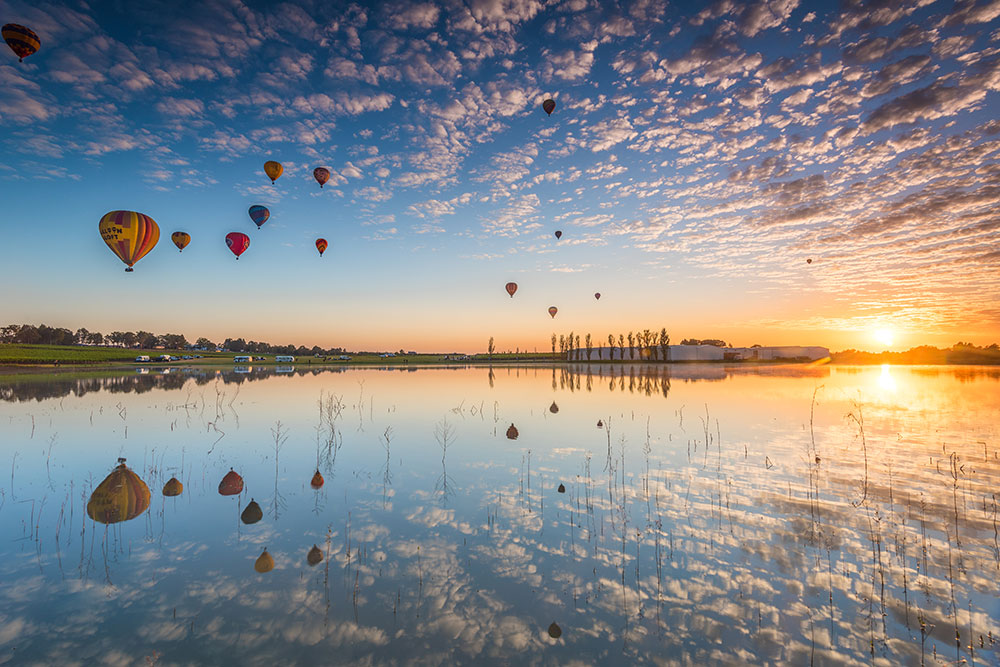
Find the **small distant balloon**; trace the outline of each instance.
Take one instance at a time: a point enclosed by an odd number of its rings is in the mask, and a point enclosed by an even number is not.
[[[274,569],[274,561],[272,557],[265,548],[265,549],[255,562],[254,567],[255,571],[259,573],[267,573]]]
[[[331,174],[329,170],[323,167],[318,167],[313,170],[313,175],[315,179],[320,185],[321,189],[325,183],[329,181]]]
[[[264,170],[266,174],[270,179],[272,184],[283,174],[283,167],[279,162],[273,161],[267,161],[264,165]]]
[[[184,232],[178,232],[180,231],[172,233],[171,239],[177,248],[181,251],[189,244],[191,239],[190,235]]]
[[[240,232],[232,232],[227,235],[225,239],[227,247],[232,251],[238,261],[241,254],[243,254],[250,245],[250,240],[248,236]]]
[[[549,307],[548,312],[553,319],[556,315],[558,311],[557,307],[553,306]]]
[[[328,244],[326,240],[322,238],[318,238],[315,242],[315,245],[321,257],[327,248]]]
[[[324,479],[322,475],[317,468],[311,480],[310,484],[313,489],[318,489],[324,485]]]
[[[509,282],[505,285],[505,289],[512,299],[518,288],[517,283],[513,282]]]
[[[564,485],[561,483],[560,483],[557,489],[557,492],[560,493],[565,493],[566,490]]]
[[[562,235],[563,235],[562,231],[558,230],[554,232],[554,234],[557,240],[561,239]]]
[[[515,440],[518,438],[519,434],[518,430],[513,423],[512,423],[506,432],[506,436],[508,439]]]
[[[224,476],[219,485],[218,490],[221,495],[236,495],[242,492],[244,485],[242,477],[232,469]]]
[[[555,414],[559,412],[559,408],[557,404],[553,401],[549,408],[550,413]]]
[[[259,522],[263,516],[261,507],[252,499],[241,514],[241,521],[245,524],[250,525]]]
[[[813,260],[810,258],[809,257],[806,261],[807,264],[811,264]]]
[[[543,110],[548,114],[546,115],[551,115],[555,108],[556,104],[553,99],[550,98],[543,101],[542,106]]]
[[[310,566],[314,566],[320,563],[323,559],[323,552],[314,544],[307,554],[307,562]]]
[[[23,62],[23,59],[35,53],[40,47],[40,41],[37,35],[33,31],[26,27],[18,24],[10,23],[2,26],[1,33],[4,40],[19,59],[19,62]]]
[[[99,222],[99,231],[103,239],[113,253],[127,265],[126,272],[132,272],[134,264],[154,248],[159,239],[159,227],[153,219],[139,212],[118,210],[110,212],[104,215]]]
[[[176,477],[172,477],[164,486],[162,492],[164,496],[169,497],[179,496],[183,490],[183,485]]]
[[[598,292],[594,294],[595,300],[600,300],[601,296],[601,293]]]
[[[548,633],[551,638],[557,639],[561,637],[562,631],[559,625],[554,622],[548,627]]]
[[[249,215],[252,221],[256,224],[258,229],[269,219],[270,213],[266,207],[259,205],[254,205],[249,208]]]

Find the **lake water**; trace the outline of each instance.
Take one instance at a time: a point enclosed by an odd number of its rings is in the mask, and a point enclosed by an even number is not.
[[[0,662],[23,664],[841,664],[1000,663],[1000,540],[1000,369],[979,367],[607,366],[311,370],[300,365],[292,369],[183,370],[0,377]],[[121,458],[150,489],[150,507],[131,519],[105,525],[87,516],[88,499]],[[219,483],[232,468],[246,482],[242,494],[220,496]],[[181,496],[163,497],[163,486],[174,475],[184,484]],[[262,510],[258,523],[240,521],[252,498]],[[274,568],[260,574],[254,567],[266,548]],[[323,559],[312,566],[306,556],[315,544]],[[317,468],[326,481],[318,490],[310,485]]]

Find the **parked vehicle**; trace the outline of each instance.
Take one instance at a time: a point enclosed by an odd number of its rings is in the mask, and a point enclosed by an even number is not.
[[[147,355],[140,355],[136,357],[135,361],[138,362],[150,362],[151,360],[149,356]]]

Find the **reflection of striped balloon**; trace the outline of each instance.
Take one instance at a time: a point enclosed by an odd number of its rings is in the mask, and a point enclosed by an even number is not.
[[[252,221],[257,225],[258,229],[269,219],[270,213],[266,207],[259,205],[254,205],[249,208],[249,215]]]
[[[37,35],[31,30],[24,26],[11,23],[3,26],[0,32],[4,40],[18,57],[20,61],[36,52],[40,46],[40,41]]]
[[[101,218],[99,228],[102,237],[108,246],[127,266],[126,272],[131,272],[133,265],[154,248],[159,239],[159,227],[153,219],[141,213],[130,211],[111,211]]]

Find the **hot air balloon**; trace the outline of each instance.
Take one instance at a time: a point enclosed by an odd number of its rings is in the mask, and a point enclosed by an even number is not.
[[[513,423],[512,423],[506,432],[506,436],[508,439],[515,440],[518,438],[519,434],[518,430]]]
[[[267,161],[264,165],[264,170],[266,174],[271,180],[272,184],[283,174],[283,167],[279,162],[273,161]]]
[[[172,233],[171,239],[177,248],[181,251],[189,244],[191,238],[190,235],[184,232],[178,232],[180,231]]]
[[[319,470],[317,469],[312,478],[310,483],[313,489],[318,489],[324,485],[324,479]]]
[[[557,489],[557,492],[560,493],[565,493],[566,490],[564,485],[561,483],[560,483]]]
[[[544,111],[549,115],[554,111],[556,104],[553,99],[550,98],[543,101],[542,106]]]
[[[259,573],[266,573],[271,571],[274,567],[274,561],[265,547],[265,549],[255,562],[254,567],[255,571]]]
[[[250,240],[247,235],[240,232],[231,232],[225,237],[226,244],[236,257],[237,261],[249,246]]]
[[[560,626],[553,622],[548,629],[548,635],[554,639],[561,637],[562,632]]]
[[[37,35],[33,31],[26,27],[18,24],[10,23],[2,26],[1,33],[4,40],[15,54],[19,57],[19,62],[23,62],[23,58],[27,57],[35,53],[40,47],[40,41]]]
[[[561,239],[562,234],[563,235],[562,231],[558,230],[554,232],[554,234],[557,240]]]
[[[810,258],[806,260],[807,264],[811,264],[813,260]]]
[[[220,494],[225,496],[232,495],[236,495],[242,492],[244,485],[242,477],[231,468],[221,481],[218,488]]]
[[[601,296],[601,293],[598,292],[594,294],[595,300],[600,300]]]
[[[183,485],[176,477],[172,477],[164,486],[162,492],[165,497],[173,497],[181,495],[183,489]]]
[[[329,180],[331,175],[329,170],[323,167],[318,167],[313,170],[313,175],[315,179],[320,185],[321,189],[328,180]]]
[[[256,523],[262,519],[263,515],[260,506],[252,498],[250,502],[241,514],[241,520],[243,523],[248,525]]]
[[[87,505],[87,514],[95,521],[105,524],[112,524],[133,519],[147,510],[150,503],[150,493],[146,484],[130,469],[126,466],[124,458],[118,458],[119,464],[98,486],[91,495]]]
[[[505,287],[506,291],[512,299],[514,295],[518,288],[518,285],[514,282],[508,282]]]
[[[597,424],[597,428],[602,429],[603,429],[604,425],[602,420],[598,420]]]
[[[557,307],[553,306],[549,307],[548,312],[553,319],[556,315],[558,311]]]
[[[321,257],[327,248],[328,244],[326,240],[322,238],[318,238],[315,242],[316,247]]]
[[[550,413],[555,414],[559,412],[559,408],[557,404],[553,401],[549,408]]]
[[[99,223],[99,230],[103,239],[110,249],[127,265],[126,272],[133,272],[133,265],[154,248],[159,239],[159,228],[153,219],[141,213],[130,211],[111,211],[103,216]]]
[[[314,566],[320,563],[323,559],[323,552],[314,544],[307,554],[307,562],[310,566]]]
[[[252,220],[257,226],[258,230],[269,218],[270,214],[269,209],[261,205],[254,205],[249,208],[249,215]]]

